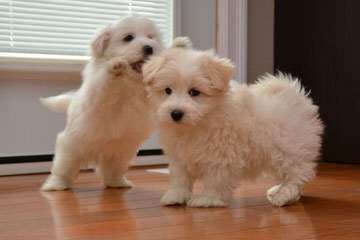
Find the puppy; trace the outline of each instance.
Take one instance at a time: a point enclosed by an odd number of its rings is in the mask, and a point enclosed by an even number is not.
[[[171,49],[163,51],[160,55],[152,57],[144,66],[144,79],[151,103],[156,108],[154,115],[159,131],[159,140],[170,159],[170,187],[161,200],[164,205],[185,204],[191,207],[223,207],[230,203],[233,191],[241,181],[249,180],[263,174],[270,174],[280,183],[268,190],[267,197],[274,206],[281,206],[290,204],[298,200],[306,184],[315,177],[316,161],[319,155],[323,126],[318,114],[318,107],[314,105],[298,81],[287,74],[265,75],[254,85],[240,84],[230,80],[234,69],[229,60],[215,56],[212,52],[203,52],[190,49]],[[195,180],[202,180],[204,185],[202,195],[192,197],[192,187]]]
[[[57,135],[55,155],[50,176],[42,186],[41,190],[63,190],[71,187],[81,165],[85,165],[91,162],[95,163],[104,187],[128,187],[133,185],[124,176],[130,162],[135,159],[138,148],[143,141],[148,138],[153,131],[153,125],[149,117],[149,108],[146,97],[142,75],[142,67],[148,57],[159,52],[162,48],[161,39],[159,31],[151,21],[145,18],[137,16],[127,16],[119,21],[102,29],[91,42],[91,57],[82,74],[83,80],[81,87],[77,91],[44,100],[51,108],[67,111],[67,119],[65,129]]]

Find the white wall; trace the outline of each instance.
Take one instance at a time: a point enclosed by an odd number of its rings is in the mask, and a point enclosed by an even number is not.
[[[46,96],[52,96],[71,89],[77,89],[81,81],[79,72],[40,71],[37,69],[31,71],[31,67],[27,67],[28,71],[21,71],[17,69],[10,70],[6,69],[4,62],[0,62],[0,157],[9,156],[49,154],[53,153],[56,134],[64,128],[65,120],[65,115],[48,110],[39,103],[38,98]],[[193,40],[195,47],[202,49],[214,48],[215,44],[216,0],[181,0],[181,34],[188,36]],[[161,147],[157,142],[155,137],[143,144],[142,149],[160,148]],[[11,63],[6,63],[6,65],[11,65]]]
[[[34,155],[43,154],[48,154],[53,152],[56,133],[63,129],[65,120],[65,114],[52,112],[41,105],[38,100],[39,97],[54,95],[72,89],[77,88],[80,82],[80,77],[79,73],[71,72],[38,72],[14,70],[0,70],[0,156]]]
[[[193,43],[195,48],[204,50],[207,49],[216,48],[216,0],[181,0],[181,35],[190,37]]]
[[[65,124],[65,114],[52,111],[46,108],[38,101],[39,97],[53,96],[79,87],[81,82],[80,72],[29,71],[15,70],[0,70],[0,157],[13,156],[51,154],[54,152],[54,146],[57,133],[63,129]],[[142,149],[146,149],[161,148],[156,139],[156,135],[150,140],[143,144]]]

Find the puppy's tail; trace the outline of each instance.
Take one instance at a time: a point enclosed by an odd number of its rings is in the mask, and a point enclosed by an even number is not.
[[[301,84],[298,78],[294,77],[290,74],[286,74],[281,72],[279,72],[274,75],[270,74],[266,74],[260,77],[257,82],[258,87],[260,88],[269,94],[283,94],[287,93],[292,94],[296,93],[296,95],[302,95],[306,97],[309,95],[309,92],[306,92],[304,88]]]
[[[62,112],[66,112],[75,93],[76,92],[73,91],[69,92],[55,96],[53,96],[45,98],[41,98],[39,99],[42,104],[48,108],[55,111]]]
[[[171,47],[176,48],[184,48],[188,49],[192,48],[193,45],[191,41],[188,37],[183,36],[179,36],[181,37],[178,37],[174,39]]]

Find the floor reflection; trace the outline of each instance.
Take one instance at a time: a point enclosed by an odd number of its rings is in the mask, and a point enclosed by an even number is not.
[[[130,212],[124,197],[128,189],[109,189],[101,190],[95,189],[83,189],[80,191],[67,191],[45,192],[40,193],[46,200],[50,206],[52,218],[57,239],[61,240],[68,239],[85,239],[89,240],[97,238],[101,235],[105,239],[115,239],[120,236],[125,235],[130,231],[133,239],[137,239],[136,234],[137,225]]]
[[[164,234],[170,238],[175,235],[191,238],[221,239],[221,235],[226,231],[228,236],[232,236],[236,239],[304,239],[305,236],[311,239],[316,239],[316,234],[311,217],[305,210],[303,205],[300,203],[295,206],[279,208],[280,207],[273,207],[269,204],[254,206],[250,200],[240,203],[243,207],[233,206],[229,208],[197,209],[188,208],[180,206],[172,207],[163,207],[160,209],[166,223],[163,229]],[[250,204],[248,207],[246,203]]]

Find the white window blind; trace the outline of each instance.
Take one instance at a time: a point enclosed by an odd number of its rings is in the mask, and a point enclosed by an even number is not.
[[[159,28],[163,35],[164,44],[169,44],[172,38],[173,22],[172,0],[90,0],[0,0],[0,52],[2,56],[21,55],[41,55],[43,59],[47,55],[58,55],[63,58],[86,55],[90,41],[96,29],[104,26],[125,15],[132,13],[144,16],[154,21]]]

